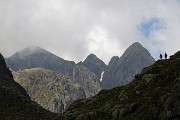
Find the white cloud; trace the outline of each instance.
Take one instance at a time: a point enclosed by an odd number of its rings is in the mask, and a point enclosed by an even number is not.
[[[119,47],[119,44],[117,40],[110,37],[108,33],[105,29],[98,26],[95,26],[92,30],[88,35],[86,40],[88,45],[88,51],[92,51],[91,52],[96,54],[96,55],[102,59],[108,64],[109,60],[111,59],[112,55],[117,55],[115,56],[122,54],[122,52]]]
[[[116,55],[120,56],[125,49],[131,44],[136,41],[140,42],[157,58],[160,52],[166,51],[168,54],[172,54],[179,50],[180,38],[180,3],[176,0],[120,0],[69,0],[32,0],[28,1],[22,0],[0,0],[0,50],[6,57],[21,49],[31,45],[36,45],[51,51],[66,59],[78,61],[83,60],[88,54],[93,53],[102,59],[107,63],[112,56]],[[138,25],[145,20],[151,19],[152,18],[161,18],[165,23],[167,28],[164,30],[160,30],[153,33],[149,38],[145,38],[138,29]]]

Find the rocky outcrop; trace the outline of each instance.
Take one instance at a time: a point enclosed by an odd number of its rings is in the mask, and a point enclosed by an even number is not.
[[[82,64],[92,72],[100,79],[101,77],[102,72],[106,70],[107,65],[95,55],[94,54],[90,54],[83,62]]]
[[[16,53],[12,56],[6,59],[7,64],[11,69],[11,71],[14,71],[14,76],[15,80],[23,86],[31,97],[31,99],[37,102],[45,108],[49,110],[60,114],[67,109],[70,104],[75,100],[90,97],[95,95],[101,90],[99,78],[94,74],[100,74],[106,65],[94,55],[89,55],[89,60],[85,60],[85,65],[89,66],[90,65],[94,65],[93,69],[95,73],[89,70],[84,66],[83,62],[82,65],[77,64],[76,66],[75,62],[67,61],[41,48],[34,46],[32,46]],[[68,79],[63,78],[61,75],[66,76]]]
[[[21,51],[20,51],[16,53],[10,57],[6,59],[7,66],[12,70],[15,71],[38,67],[47,69],[59,72],[60,73],[70,76],[72,76],[74,65],[75,67],[75,62],[71,61],[67,61],[45,50],[39,47],[33,46],[26,48]]]
[[[136,75],[135,79],[130,83],[128,85],[114,88],[110,90],[103,90],[97,95],[89,99],[80,100],[73,103],[69,108],[58,120],[90,120],[94,119],[99,120],[179,120],[180,118],[180,77],[180,52],[177,52],[176,54],[165,60],[160,60],[156,62],[152,65],[144,69],[140,74]]]
[[[29,97],[24,88],[19,85],[19,84],[14,81],[13,76],[10,70],[8,69],[10,68],[7,68],[5,61],[2,55],[0,53],[0,69],[1,75],[0,73],[0,78],[2,78],[0,83],[0,87],[1,86],[5,87],[10,88],[14,91],[15,91],[21,95],[25,96],[25,97],[29,98]]]
[[[14,81],[13,77],[10,71],[7,67],[5,63],[5,61],[2,55],[0,53],[0,115],[2,120],[40,120],[54,120],[56,116],[56,114],[52,113],[51,112],[44,109],[39,105],[36,103],[32,101],[31,101],[29,96],[26,92],[24,88]]]
[[[110,89],[117,86],[120,86],[128,84],[129,82],[133,80],[136,74],[140,73],[143,68],[148,66],[154,63],[155,61],[153,57],[150,54],[147,49],[144,48],[140,43],[136,42],[137,43],[133,43],[124,53],[120,58],[118,57],[113,57],[109,63],[109,64],[103,76],[102,83],[102,87],[105,89]]]
[[[81,99],[86,98],[85,92],[84,91],[77,82],[73,80],[69,77],[59,73],[49,70],[41,68],[33,68],[31,69],[27,69],[22,71],[18,71],[13,73],[14,77],[15,80],[24,87],[29,95],[33,101],[35,101],[41,105],[43,107],[51,111],[56,113],[61,114],[67,109],[72,102],[78,99]]]
[[[77,65],[74,70],[73,74],[73,78],[83,89],[85,91],[86,97],[87,98],[91,97],[97,94],[101,89],[101,87],[99,79],[93,72],[89,71],[89,69],[88,69],[82,65]]]

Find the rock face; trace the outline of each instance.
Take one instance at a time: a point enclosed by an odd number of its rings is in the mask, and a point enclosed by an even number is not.
[[[58,120],[90,120],[94,119],[99,120],[180,120],[180,51],[168,59],[164,60],[160,60],[156,62],[152,65],[144,69],[140,74],[136,75],[135,79],[130,83],[128,85],[114,88],[110,90],[103,90],[97,95],[89,99],[80,100],[73,103],[69,108]]]
[[[116,56],[117,57],[113,57],[109,63],[108,67],[103,76],[102,83],[102,87],[105,89],[110,89],[117,86],[120,86],[128,84],[129,82],[133,80],[135,75],[139,73],[140,73],[143,68],[148,66],[154,63],[155,61],[153,57],[150,54],[147,49],[144,48],[140,43],[136,42],[137,43],[133,43],[124,53],[120,58]]]
[[[59,72],[66,75],[72,76],[74,65],[75,67],[75,62],[69,61],[67,61],[45,50],[41,48],[35,46],[31,46],[31,47],[26,48],[23,50],[14,54],[14,55],[6,59],[7,66],[14,71],[22,70],[32,68],[41,67],[39,68],[44,68],[55,71]]]
[[[85,67],[82,65],[77,65],[74,70],[73,75],[73,79],[82,87],[85,92],[86,96],[86,98],[91,97],[97,94],[101,89],[101,87],[99,79],[94,73],[90,71]]]
[[[94,54],[90,54],[83,62],[83,65],[87,68],[92,72],[100,79],[101,77],[102,72],[106,70],[107,65],[95,55]]]
[[[13,73],[14,77],[15,80],[24,87],[30,96],[32,100],[37,102],[38,103],[43,107],[51,111],[56,113],[61,114],[67,109],[72,102],[78,99],[81,99],[86,97],[84,90],[82,89],[78,83],[71,79],[71,78],[59,73],[49,70],[41,68],[31,68],[33,69],[28,69],[21,71],[15,72]]]
[[[34,102],[30,100],[30,98],[26,92],[24,88],[14,81],[13,77],[10,71],[7,67],[5,63],[5,61],[2,55],[0,53],[0,115],[2,120],[42,120],[54,120],[56,114],[52,113],[51,112],[44,109],[41,106]]]
[[[61,114],[74,100],[79,99],[90,97],[96,95],[101,89],[101,87],[99,79],[92,71],[88,70],[85,66],[81,65],[76,65],[75,62],[67,61],[41,48],[34,46],[32,46],[14,54],[14,55],[6,59],[7,64],[14,72],[14,76],[15,80],[23,86],[31,97],[31,99],[37,102],[45,108],[53,112]],[[88,67],[88,64],[94,66],[93,69],[95,73],[99,74],[104,68],[105,64],[94,55],[90,55],[89,60],[85,60],[85,63]],[[69,79],[61,77],[64,76]]]

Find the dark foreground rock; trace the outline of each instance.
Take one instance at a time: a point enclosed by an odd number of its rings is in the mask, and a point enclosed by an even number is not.
[[[174,55],[170,57],[172,58],[165,60],[157,61],[152,65],[144,69],[140,74],[136,75],[135,79],[130,83],[128,85],[114,88],[110,90],[103,90],[97,95],[91,98],[77,101],[72,104],[69,108],[58,120],[179,120],[180,118],[180,52],[178,52]]]
[[[56,116],[56,114],[46,110],[39,105],[35,102],[31,101],[30,97],[29,97],[24,88],[19,85],[19,84],[15,82],[10,71],[7,67],[5,63],[5,61],[2,55],[0,53],[0,119],[3,120],[54,120]]]

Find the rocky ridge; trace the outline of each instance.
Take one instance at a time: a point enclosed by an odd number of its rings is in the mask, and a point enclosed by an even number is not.
[[[92,72],[100,79],[101,77],[102,72],[106,70],[107,66],[106,64],[95,55],[93,54],[91,54],[88,56],[87,57],[83,62],[82,64]]]
[[[170,57],[170,59],[163,60],[159,60],[152,65],[148,67],[144,68],[141,74],[137,74],[134,80],[125,86],[117,87],[110,90],[103,90],[97,95],[89,99],[79,100],[73,103],[63,115],[58,119],[65,120],[89,120],[93,119],[100,120],[179,120],[180,118],[180,59],[180,52],[177,52],[176,54]]]
[[[110,89],[119,86],[125,85],[127,84],[134,79],[134,76],[142,71],[143,68],[148,66],[154,63],[155,61],[154,59],[150,54],[147,49],[144,48],[140,43],[136,42],[129,46],[124,53],[120,58],[116,56],[112,57],[111,61],[109,63],[107,68],[104,73],[102,81],[102,85],[103,89]]]
[[[44,109],[39,105],[35,102],[31,101],[30,97],[28,95],[23,87],[14,81],[13,77],[10,71],[7,67],[4,59],[2,55],[0,53],[0,116],[1,116],[0,118],[4,120],[25,120],[23,119],[30,120],[42,120],[40,119],[47,120],[54,120],[56,116],[57,115],[53,113]]]
[[[98,93],[102,88],[101,89],[101,84],[98,77],[92,72],[88,69],[82,65],[77,65],[74,70],[73,74],[73,78],[82,88],[85,92],[86,96],[86,98],[92,97],[93,96],[97,94],[98,94]]]
[[[20,51],[15,53],[15,54],[10,57],[6,59],[6,63],[9,68],[13,71],[15,71],[27,69],[39,67],[39,68],[43,68],[55,71],[72,77],[73,69],[76,64],[72,61],[68,61],[61,58],[39,47],[35,46],[31,46],[29,47],[24,49]]]
[[[78,99],[86,98],[85,92],[84,91],[77,82],[76,82],[69,77],[64,75],[57,72],[52,71],[47,69],[39,68],[33,68],[29,69],[26,69],[22,71],[13,72],[14,79],[25,88],[25,89],[33,101],[35,101],[41,105],[43,107],[51,111],[56,113],[61,114],[67,109],[72,102]]]

